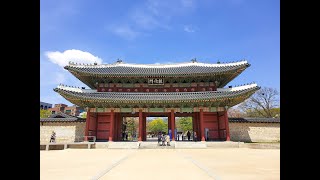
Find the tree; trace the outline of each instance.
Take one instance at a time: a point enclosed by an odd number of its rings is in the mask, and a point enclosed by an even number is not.
[[[128,137],[132,137],[135,133],[136,134],[138,126],[138,122],[137,118],[133,117],[126,117],[126,130],[128,133]]]
[[[86,119],[87,116],[87,112],[82,112],[81,114],[80,112],[80,117]]]
[[[157,134],[159,132],[166,132],[167,134],[168,130],[168,126],[167,122],[166,122],[161,118],[157,118],[153,119],[154,120],[148,122],[147,125],[147,131],[151,132],[155,134]]]
[[[236,118],[245,117],[245,115],[246,113],[241,111],[239,108],[240,107],[232,107],[228,109],[228,116],[231,117]]]
[[[193,131],[192,117],[181,117],[177,119],[176,123],[177,129],[182,131],[185,132],[189,131]]]
[[[262,88],[254,94],[247,100],[239,106],[246,114],[247,117],[264,117],[269,118],[276,117],[276,116],[280,117],[280,112],[279,99],[278,97],[279,93],[276,89],[272,88],[271,88],[266,87]]]
[[[40,118],[47,118],[51,115],[51,111],[43,109],[40,109]]]

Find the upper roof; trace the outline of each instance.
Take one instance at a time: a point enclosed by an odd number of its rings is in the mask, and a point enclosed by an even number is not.
[[[59,122],[66,121],[70,122],[77,121],[81,122],[86,120],[85,119],[78,117],[73,116],[60,112],[58,112],[55,114],[50,115],[48,118],[40,118],[40,122]]]
[[[229,63],[218,63],[216,64],[202,63],[194,61],[190,62],[173,64],[132,64],[124,63],[121,61],[117,61],[117,63],[111,64],[99,64],[101,65],[93,64],[87,64],[89,65],[71,63],[71,61],[68,66],[63,67],[72,73],[72,74],[88,86],[93,89],[95,89],[95,82],[103,82],[107,80],[107,79],[112,80],[116,78],[123,78],[127,77],[129,78],[133,77],[137,78],[162,77],[180,77],[213,76],[220,76],[216,78],[212,78],[212,80],[218,80],[220,83],[219,87],[222,87],[238,75],[248,67],[251,65],[245,60],[237,62]]]
[[[190,63],[189,62],[185,63],[169,64],[135,64],[123,63],[121,60],[116,63],[112,64],[89,65],[70,63],[66,66],[64,68],[70,71],[92,75],[103,75],[111,77],[114,76],[156,76],[163,75],[161,76],[172,75],[185,75],[194,74],[192,75],[203,74],[222,73],[248,67],[250,64],[245,60],[237,62],[231,63],[217,64],[201,63],[194,61]]]

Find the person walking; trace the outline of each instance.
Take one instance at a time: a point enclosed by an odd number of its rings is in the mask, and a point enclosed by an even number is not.
[[[51,142],[55,143],[56,138],[56,134],[55,131],[52,131],[52,134],[50,140],[50,144]]]
[[[161,145],[160,143],[161,141],[161,134],[162,133],[158,132],[158,145],[162,146]]]
[[[194,141],[197,141],[197,134],[198,133],[194,132]]]
[[[166,135],[165,139],[167,144],[165,145],[170,146],[170,136],[168,135]]]
[[[165,146],[165,135],[163,133],[161,136],[162,146]]]
[[[191,134],[190,131],[187,131],[188,142],[189,140],[190,142],[190,138]]]

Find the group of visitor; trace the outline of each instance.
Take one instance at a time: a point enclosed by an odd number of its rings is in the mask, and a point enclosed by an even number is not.
[[[170,136],[165,134],[166,133],[163,133],[159,132],[158,135],[158,145],[163,146],[170,146]],[[166,145],[165,143],[166,141]]]
[[[177,141],[181,140],[180,139],[180,137],[182,142],[184,139],[184,135],[185,133],[179,133],[181,134],[177,134]],[[187,136],[188,141],[192,140],[191,139],[191,132],[189,131],[188,130],[186,134]],[[193,132],[193,140],[196,141],[197,141],[197,133],[195,132]]]

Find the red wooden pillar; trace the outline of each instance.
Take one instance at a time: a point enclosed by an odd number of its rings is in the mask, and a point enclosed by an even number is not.
[[[218,133],[218,138],[220,141],[220,124],[219,120],[220,122],[219,118],[219,114],[217,110],[216,117],[217,115],[217,119]],[[217,109],[218,111],[218,108]]]
[[[226,109],[224,114],[225,118],[225,122],[226,134],[226,141],[230,141],[230,136],[229,127],[228,116],[227,111]]]
[[[89,135],[89,131],[90,119],[90,108],[88,108],[87,113],[86,121],[86,125],[85,136],[90,136]],[[85,139],[83,140],[87,141],[87,137],[85,137]]]
[[[112,108],[110,115],[110,129],[109,133],[110,131],[109,136],[109,141],[113,141],[114,131],[114,111]]]
[[[203,116],[203,109],[200,109],[200,114],[199,112],[200,120],[200,125],[201,137],[201,141],[205,141],[205,135],[204,137],[205,133],[204,131]]]
[[[171,113],[171,119],[170,117],[171,121],[171,129],[172,137],[172,141],[175,141],[175,134],[174,136],[175,130],[175,122],[174,111],[172,108]]]
[[[142,123],[143,121],[143,129],[142,130],[143,134],[142,138],[143,136],[142,141],[146,141],[147,140],[146,137],[147,139],[146,125],[146,116],[142,116],[143,118]]]
[[[143,133],[143,120],[142,111],[143,110],[139,109],[139,135],[138,140],[141,141],[142,141]]]

